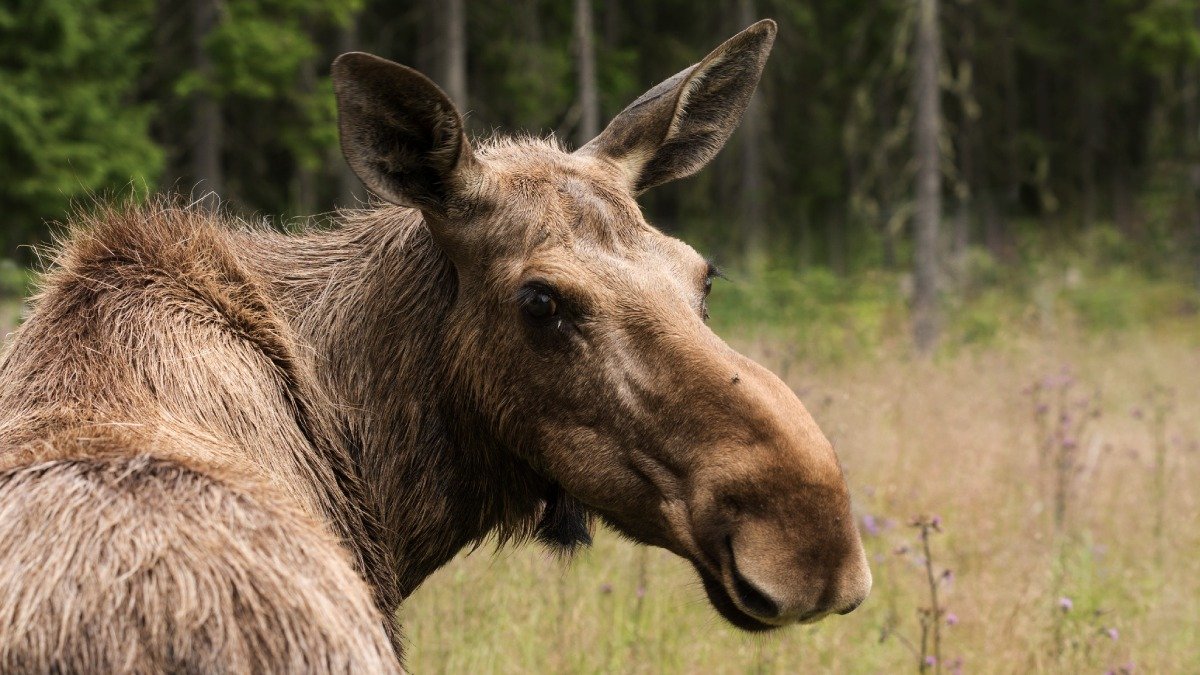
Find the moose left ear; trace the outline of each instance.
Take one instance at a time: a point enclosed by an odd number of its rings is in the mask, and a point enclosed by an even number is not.
[[[350,166],[367,187],[386,200],[398,205],[414,207],[436,218],[443,215],[448,205],[467,184],[476,163],[464,130],[462,117],[446,95],[430,80],[415,70],[369,54],[353,52],[342,55],[333,62],[332,77],[338,105],[340,138],[343,152]]]
[[[700,62],[668,79],[643,94],[614,119],[602,133],[576,152],[614,159],[625,172],[635,193],[695,173],[713,158],[736,128],[754,93],[777,31],[775,22],[768,19],[757,22],[721,45]]]

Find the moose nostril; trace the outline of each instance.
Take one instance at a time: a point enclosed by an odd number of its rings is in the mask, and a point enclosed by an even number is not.
[[[772,619],[778,617],[780,613],[779,605],[742,576],[738,570],[732,544],[731,538],[727,536],[726,540],[730,562],[730,569],[735,591],[741,604],[754,615],[761,618]]]
[[[734,585],[739,599],[746,608],[756,616],[763,618],[776,618],[779,614],[778,605],[746,580],[734,568],[733,575]]]

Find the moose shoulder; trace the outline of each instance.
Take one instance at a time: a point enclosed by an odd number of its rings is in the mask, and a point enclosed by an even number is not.
[[[868,594],[870,577],[834,452],[793,392],[771,373],[727,347],[705,324],[705,297],[715,269],[689,247],[647,225],[634,199],[640,191],[698,171],[726,142],[753,93],[776,32],[771,21],[752,26],[634,102],[597,138],[572,154],[544,140],[496,138],[472,145],[446,95],[416,71],[365,54],[347,54],[333,64],[343,148],[351,167],[389,205],[344,215],[333,227],[287,236],[169,205],[106,209],[78,218],[0,366],[0,671],[398,671],[395,611],[401,599],[464,547],[490,536],[570,547],[587,540],[594,515],[637,541],[666,548],[692,562],[716,611],[741,628],[762,630],[850,611]]]

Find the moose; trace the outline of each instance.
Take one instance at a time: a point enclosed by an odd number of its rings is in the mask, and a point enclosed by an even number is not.
[[[400,672],[399,606],[428,576],[463,549],[491,537],[502,543],[536,539],[567,550],[589,542],[594,518],[642,544],[662,547],[691,562],[715,611],[742,630],[762,631],[852,611],[869,593],[871,578],[835,452],[795,394],[769,371],[731,349],[708,328],[705,303],[716,269],[692,248],[647,224],[635,200],[639,192],[697,172],[719,151],[748,107],[777,28],[765,19],[634,101],[595,139],[570,153],[553,139],[515,137],[469,140],[459,113],[438,86],[414,70],[365,53],[344,54],[332,65],[342,148],[351,167],[383,204],[340,214],[332,225],[286,234],[167,198],[82,209],[69,224],[27,317],[0,357],[0,670],[7,672]]]

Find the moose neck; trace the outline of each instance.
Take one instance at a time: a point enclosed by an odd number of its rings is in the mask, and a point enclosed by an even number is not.
[[[335,400],[334,423],[342,432],[374,504],[363,505],[376,513],[397,565],[400,590],[405,597],[463,548],[493,533],[501,540],[530,533],[549,485],[519,459],[496,441],[462,383],[462,364],[453,355],[447,339],[458,283],[453,265],[434,243],[418,212],[391,207],[351,215],[336,229],[273,240],[266,271],[279,304],[306,345],[317,382]]]

